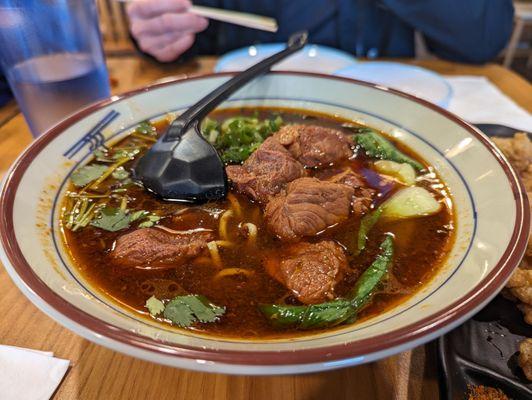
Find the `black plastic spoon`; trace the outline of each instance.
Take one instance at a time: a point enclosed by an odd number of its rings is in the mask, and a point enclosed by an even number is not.
[[[134,176],[144,184],[145,188],[162,198],[166,200],[180,202],[197,203],[224,198],[227,193],[227,180],[223,163],[216,150],[202,135],[200,131],[201,120],[217,106],[237,90],[253,79],[269,71],[273,65],[299,50],[307,43],[307,32],[299,32],[292,35],[289,39],[285,49],[263,60],[229,80],[200,100],[173,121],[166,132],[138,162],[134,169]]]

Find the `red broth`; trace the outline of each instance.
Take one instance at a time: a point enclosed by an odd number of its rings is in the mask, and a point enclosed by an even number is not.
[[[191,206],[161,201],[136,184],[127,188],[128,208],[152,211],[163,217],[158,224],[176,230],[184,230],[202,227],[217,231],[221,212],[233,208],[236,200],[241,210],[240,216],[228,220],[228,233],[233,246],[220,248],[221,259],[225,268],[241,268],[251,271],[251,276],[239,274],[218,278],[219,267],[214,266],[207,250],[196,258],[170,269],[158,270],[146,270],[118,267],[109,262],[108,255],[119,237],[137,228],[133,227],[115,232],[109,232],[89,225],[75,232],[64,227],[64,241],[78,270],[90,283],[115,301],[151,319],[145,306],[146,300],[153,295],[168,299],[182,292],[205,295],[211,302],[226,308],[226,313],[215,323],[197,323],[187,329],[218,336],[254,339],[298,336],[324,330],[303,331],[296,329],[274,328],[257,309],[259,304],[281,303],[299,304],[286,288],[266,273],[262,262],[283,244],[266,229],[261,207],[242,195],[231,193],[233,202],[227,200],[195,206]],[[387,280],[381,285],[369,304],[359,313],[357,321],[376,316],[406,300],[430,280],[443,264],[454,239],[454,224],[451,198],[445,184],[432,172],[424,176],[418,184],[430,191],[444,206],[437,214],[427,217],[389,222],[380,220],[369,234],[366,250],[356,257],[349,252],[358,233],[360,219],[352,218],[307,240],[311,242],[327,238],[332,239],[347,249],[350,268],[335,290],[339,296],[347,293],[360,275],[378,255],[378,247],[386,233],[392,233],[395,238],[395,253],[392,267]],[[335,127],[350,135],[350,130],[343,128],[341,124],[352,122],[326,115],[286,109],[232,109],[214,112],[211,117],[221,121],[234,115],[245,115],[258,111],[259,117],[267,117],[273,113],[280,114],[285,122],[309,123]],[[398,189],[384,180],[371,169],[371,161],[359,151],[355,157],[344,163],[365,176],[369,184],[379,192],[375,207]],[[238,225],[250,221],[258,227],[257,246],[249,246]],[[153,142],[131,134],[114,146],[145,146],[144,151]],[[113,178],[107,180],[92,193],[103,195],[113,188]],[[399,149],[431,169],[422,158],[400,143],[395,143]],[[166,120],[154,124],[159,134],[163,132],[168,124]],[[117,208],[120,204],[119,196],[105,199]],[[76,198],[64,198],[64,209],[71,207]],[[159,318],[160,324],[170,324],[166,320]],[[123,165],[126,170],[132,166],[129,162]],[[80,190],[73,187],[69,188],[73,192]]]

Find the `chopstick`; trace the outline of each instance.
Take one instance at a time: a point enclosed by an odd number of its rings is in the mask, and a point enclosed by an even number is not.
[[[278,28],[277,21],[273,18],[242,12],[230,10],[226,10],[210,7],[192,5],[188,10],[188,12],[210,19],[255,29],[271,32],[277,32]],[[137,0],[115,0],[121,2],[133,2]]]
[[[188,11],[194,14],[218,21],[231,23],[237,25],[271,32],[275,32],[279,29],[276,20],[272,18],[248,13],[220,9],[202,6],[192,6]]]

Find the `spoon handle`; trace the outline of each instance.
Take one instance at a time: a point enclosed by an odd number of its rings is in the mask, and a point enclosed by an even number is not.
[[[165,141],[173,141],[179,139],[182,133],[194,123],[199,121],[207,115],[217,106],[225,100],[232,94],[254,78],[267,72],[278,62],[299,50],[306,44],[308,35],[306,31],[301,31],[290,36],[285,49],[261,61],[240,73],[217,88],[193,105],[176,119],[169,128],[163,139]]]

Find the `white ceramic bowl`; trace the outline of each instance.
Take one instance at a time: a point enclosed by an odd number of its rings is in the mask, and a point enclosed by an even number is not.
[[[317,371],[364,363],[422,344],[455,327],[480,309],[500,290],[523,255],[529,231],[530,219],[526,195],[515,173],[501,154],[484,135],[453,115],[427,102],[398,92],[343,78],[291,72],[267,74],[240,90],[225,103],[224,107],[261,105],[299,108],[339,115],[383,130],[421,154],[437,170],[452,192],[457,218],[457,239],[444,266],[424,288],[403,303],[379,316],[355,325],[324,333],[287,340],[251,341],[210,338],[156,324],[111,301],[82,277],[73,265],[61,243],[57,225],[58,202],[65,190],[65,183],[72,170],[87,160],[91,147],[103,141],[116,141],[141,121],[184,109],[229,78],[230,74],[212,75],[157,85],[103,101],[87,108],[59,124],[34,142],[12,167],[5,180],[0,201],[1,260],[19,289],[45,313],[81,336],[112,349],[158,363],[197,370],[242,374],[275,374]]]

